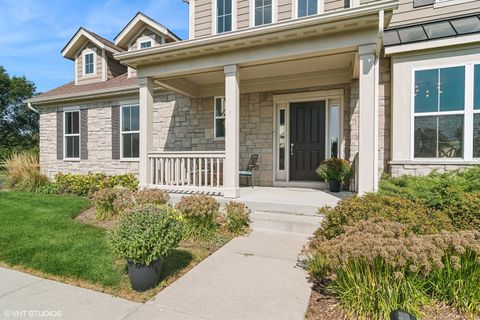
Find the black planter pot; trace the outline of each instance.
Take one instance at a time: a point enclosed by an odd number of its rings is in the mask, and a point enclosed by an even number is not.
[[[337,193],[341,191],[342,183],[342,182],[335,180],[329,180],[329,188],[331,192],[333,192]]]
[[[130,261],[127,262],[128,266],[128,270],[129,278],[132,288],[137,291],[142,292],[154,287],[160,282],[162,262],[161,259],[153,262],[149,265],[136,264]]]

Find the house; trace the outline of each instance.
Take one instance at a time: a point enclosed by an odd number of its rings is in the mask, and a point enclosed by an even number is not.
[[[320,184],[314,172],[320,161],[330,157],[344,157],[355,164],[352,188],[360,193],[376,191],[380,174],[424,174],[434,169],[447,170],[480,163],[480,0],[189,0],[189,40],[182,40],[164,26],[139,12],[111,42],[84,28],[79,29],[62,51],[64,57],[74,61],[74,81],[28,100],[40,110],[40,162],[42,172],[51,177],[60,172],[105,172],[109,174],[132,172],[138,175],[142,187],[165,188],[172,190],[221,192],[225,197],[236,198],[239,194],[239,170],[245,166],[252,154],[259,154],[257,177],[258,183],[264,186],[316,186]]]

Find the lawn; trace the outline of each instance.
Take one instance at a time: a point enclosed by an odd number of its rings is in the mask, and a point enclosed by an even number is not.
[[[155,288],[143,293],[137,293],[130,288],[124,262],[116,259],[107,246],[104,229],[79,222],[73,219],[88,206],[88,200],[83,198],[68,196],[47,195],[31,193],[5,192],[0,192],[0,259],[0,263],[18,270],[116,295],[136,301],[144,301],[150,298],[202,260],[211,253],[211,248],[199,246],[179,247],[165,262],[162,270],[163,281]]]
[[[5,173],[4,171],[0,169],[0,190],[2,189],[4,181],[5,181]]]

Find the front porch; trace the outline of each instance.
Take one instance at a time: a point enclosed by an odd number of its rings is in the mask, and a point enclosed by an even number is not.
[[[379,45],[378,40],[385,24],[386,9],[391,10],[393,1],[383,1],[365,7],[354,17],[344,12],[337,17],[320,15],[282,24],[202,39],[191,40],[137,52],[118,55],[121,60],[137,69],[140,88],[140,158],[139,175],[141,186],[165,189],[180,192],[196,192],[220,194],[227,198],[242,198],[239,174],[252,154],[259,154],[261,161],[258,172],[262,186],[307,187],[321,188],[322,184],[315,176],[315,169],[322,160],[335,156],[355,161],[355,174],[351,188],[359,193],[376,191],[379,172]],[[219,98],[224,99],[224,137],[216,140],[214,124],[216,109],[215,102]],[[165,101],[158,101],[158,92],[165,89],[175,93]],[[209,112],[209,118],[203,118]]]

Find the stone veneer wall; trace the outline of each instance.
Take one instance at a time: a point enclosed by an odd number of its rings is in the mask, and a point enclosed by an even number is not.
[[[433,171],[441,173],[447,172],[469,167],[474,166],[474,164],[428,164],[398,163],[388,165],[390,169],[390,174],[395,177],[396,176],[407,175],[422,176],[427,175]]]
[[[41,108],[40,119],[40,162],[41,172],[52,179],[58,172],[67,173],[77,173],[102,172],[111,175],[115,174],[132,173],[138,175],[138,162],[124,162],[112,159],[112,133],[111,106],[115,105],[119,105],[118,101],[95,103],[82,105],[81,108],[88,108],[88,160],[71,161],[57,160],[56,123],[56,116],[57,108]]]

